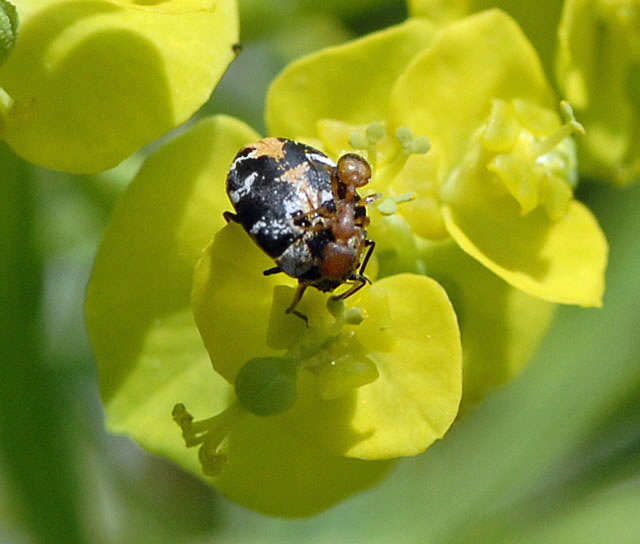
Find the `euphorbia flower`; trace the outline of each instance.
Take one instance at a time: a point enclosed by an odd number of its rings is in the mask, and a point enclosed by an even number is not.
[[[568,119],[563,126],[555,111],[553,96],[533,50],[514,22],[501,12],[491,10],[446,27],[429,49],[420,55],[396,83],[392,92],[392,118],[396,124],[402,123],[431,138],[437,169],[437,195],[447,231],[463,250],[515,287],[544,300],[588,306],[600,304],[604,283],[606,243],[596,220],[584,206],[571,197],[577,176],[573,143],[568,137],[578,124]]]
[[[347,135],[368,121],[383,122],[391,134],[399,127],[407,127],[431,141],[431,151],[423,157],[410,157],[404,169],[398,172],[397,147],[378,145],[376,160],[380,171],[374,188],[384,193],[396,193],[414,187],[417,196],[413,210],[410,204],[398,211],[415,233],[431,240],[451,236],[461,248],[517,288],[545,300],[586,305],[600,305],[607,245],[597,224],[586,208],[571,198],[576,179],[575,157],[570,135],[577,122],[569,120],[563,127],[554,107],[554,98],[534,51],[514,22],[501,11],[488,11],[451,24],[436,34],[429,46],[420,49],[414,44],[412,60],[399,75],[383,74],[384,84],[374,83],[375,93],[365,89],[369,74],[358,71],[354,50],[372,51],[374,36],[345,47],[342,55],[336,49],[295,62],[273,83],[267,116],[271,130],[292,137],[318,138],[329,148],[341,148]],[[326,106],[323,96],[329,93],[338,62],[342,71],[353,75],[347,100],[361,90],[366,107],[348,103],[347,114],[337,118],[335,109],[346,104]],[[297,91],[304,95],[305,115],[282,114],[282,100]],[[396,48],[411,42],[404,37],[427,22],[411,21],[395,29]],[[388,46],[388,56],[394,56],[395,48]],[[328,74],[323,83],[321,73]]]
[[[459,342],[455,317],[443,289],[425,276],[406,274],[392,276],[379,281],[346,301],[347,308],[338,308],[333,315],[325,309],[326,296],[316,292],[307,293],[299,307],[309,319],[308,328],[298,316],[284,314],[293,294],[293,281],[277,277],[261,278],[255,273],[270,267],[270,260],[246,239],[246,235],[238,225],[229,225],[218,233],[196,268],[193,293],[194,315],[216,371],[233,383],[248,361],[262,357],[276,357],[274,364],[283,364],[283,378],[290,371],[298,394],[296,404],[282,416],[309,445],[314,443],[333,454],[368,459],[384,459],[420,453],[437,438],[443,435],[457,413],[461,389]],[[274,392],[277,402],[288,395],[287,385]],[[262,411],[264,415],[279,413],[282,408],[266,406]],[[251,391],[246,405],[259,401]]]
[[[373,189],[387,195],[400,195],[413,190],[416,199],[399,207],[395,215],[373,222],[371,232],[377,243],[382,275],[403,271],[427,272],[451,285],[464,285],[468,280],[463,269],[456,272],[431,254],[449,240],[509,284],[530,296],[521,299],[536,314],[544,306],[530,298],[588,306],[601,304],[607,246],[596,220],[572,195],[576,180],[576,162],[571,132],[581,129],[568,110],[564,125],[556,110],[557,103],[533,49],[512,19],[496,10],[468,17],[437,30],[426,20],[416,19],[345,45],[316,53],[291,64],[272,84],[266,105],[269,131],[289,137],[305,139],[338,153],[353,143],[367,150],[378,171]],[[399,128],[406,139],[408,133],[429,138],[432,147],[426,155],[410,154],[391,137]],[[517,313],[507,304],[495,322],[510,323],[514,331],[526,331],[531,325],[522,304]],[[452,292],[459,311],[491,301],[458,300]],[[463,320],[463,329],[487,329],[487,321]],[[370,138],[372,123],[386,127],[387,138]],[[550,307],[541,315],[537,337],[541,335],[551,311]],[[299,109],[285,108],[286,104],[300,103]],[[456,291],[474,293],[473,286]],[[509,338],[519,346],[519,335]]]
[[[466,392],[472,402],[520,368],[548,324],[553,301],[598,304],[606,246],[594,218],[572,198],[575,164],[570,133],[580,128],[567,107],[567,122],[563,126],[534,52],[511,18],[493,10],[438,30],[426,21],[414,20],[345,45],[319,52],[293,64],[274,82],[268,97],[267,120],[271,133],[316,145],[334,158],[355,147],[366,154],[373,167],[372,191],[386,195],[370,208],[370,236],[378,243],[369,275],[380,278],[341,305],[325,307],[326,295],[310,290],[299,307],[310,324],[284,312],[292,297],[294,280],[260,273],[274,265],[236,224],[224,225],[221,212],[229,208],[223,189],[226,172],[236,151],[259,136],[241,123],[223,117],[205,121],[158,152],[145,165],[117,209],[98,256],[87,296],[87,320],[98,360],[110,425],[198,473],[196,456],[178,443],[165,412],[170,404],[188,445],[198,446],[201,467],[221,491],[252,508],[282,515],[306,515],[378,480],[388,468],[387,459],[420,453],[449,428],[460,402],[460,349],[457,321],[445,291],[425,273],[439,277],[452,295],[464,323]],[[191,287],[194,319],[216,373],[206,374],[206,356],[186,306]]]
[[[5,126],[3,136],[16,153],[31,162],[55,169],[78,173],[99,171],[114,166],[132,153],[188,119],[207,99],[234,56],[232,46],[238,39],[236,0],[172,0],[164,2],[115,2],[104,0],[89,2],[68,2],[57,0],[23,0],[16,3],[21,23],[17,43],[6,63],[0,67],[1,107]]]
[[[287,277],[261,275],[272,263],[237,224],[225,225],[222,212],[230,207],[223,189],[227,170],[236,151],[259,136],[238,121],[220,117],[200,122],[187,133],[165,146],[147,161],[117,207],[97,257],[87,295],[87,321],[98,364],[110,429],[130,434],[147,449],[167,456],[197,474],[205,472],[218,489],[251,508],[286,516],[307,515],[327,507],[348,494],[377,482],[389,469],[389,459],[419,453],[444,434],[456,416],[461,394],[461,350],[456,317],[443,289],[425,276],[402,274],[379,280],[328,312],[325,295],[311,289],[299,307],[309,318],[308,328],[297,316],[284,314],[296,283]],[[189,444],[199,445],[201,469],[195,452],[185,448],[169,415],[172,405],[183,401],[194,416],[219,415],[196,423],[179,403],[173,412]],[[202,341],[190,316],[189,295],[193,278],[193,311]],[[282,398],[292,398],[292,402],[282,407]],[[216,373],[211,371],[205,346]]]
[[[577,139],[580,173],[584,176],[623,185],[637,181],[640,176],[640,149],[636,142],[640,121],[637,76],[637,66],[640,59],[640,3],[636,0],[551,0],[542,4],[509,0],[488,1],[484,0],[407,0],[411,16],[427,18],[437,24],[443,25],[492,5],[504,10],[517,20],[535,47],[548,74],[555,74],[557,85],[564,98],[571,103],[586,131],[584,136]]]

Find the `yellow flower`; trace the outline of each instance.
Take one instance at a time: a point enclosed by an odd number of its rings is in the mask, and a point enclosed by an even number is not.
[[[564,98],[571,103],[586,131],[585,135],[577,140],[579,157],[579,170],[582,176],[625,185],[640,179],[640,148],[637,144],[640,123],[637,67],[640,60],[640,2],[636,0],[551,0],[542,4],[509,0],[488,3],[482,0],[408,0],[410,16],[424,17],[438,24],[446,24],[492,5],[504,10],[517,20],[535,47],[548,74],[555,74],[557,84]]]
[[[199,464],[218,489],[253,509],[286,516],[309,515],[379,480],[389,468],[389,459],[419,453],[445,433],[458,412],[461,392],[461,349],[456,316],[447,295],[451,295],[463,325],[465,407],[481,398],[490,387],[505,381],[521,368],[547,326],[554,301],[597,306],[602,294],[607,245],[594,218],[572,195],[576,180],[575,150],[570,135],[581,128],[566,105],[563,124],[536,55],[516,24],[500,11],[488,11],[439,29],[426,21],[416,19],[344,45],[320,51],[288,66],[272,85],[266,106],[270,133],[317,145],[334,158],[355,147],[366,154],[374,169],[371,187],[385,196],[370,207],[370,236],[377,243],[370,273],[377,280],[341,305],[326,307],[324,294],[311,290],[299,305],[309,324],[286,312],[296,281],[281,275],[262,276],[273,264],[236,224],[225,225],[221,213],[229,207],[223,192],[225,175],[237,150],[260,137],[242,123],[222,116],[203,121],[150,157],[118,207],[101,246],[87,294],[87,322],[100,369],[102,391],[112,429],[130,434],[147,449],[166,455],[197,474]],[[199,458],[179,444],[165,412],[177,401],[173,414],[188,446],[198,446]],[[198,422],[191,416],[213,413],[218,415]],[[216,373],[206,372],[209,359]]]
[[[575,155],[570,135],[579,125],[570,119],[563,126],[554,107],[553,95],[533,49],[512,19],[499,11],[489,11],[455,22],[436,32],[427,21],[415,20],[356,42],[310,56],[290,66],[272,85],[267,114],[270,130],[286,136],[321,141],[325,148],[339,150],[345,146],[349,135],[374,121],[384,124],[389,134],[407,126],[414,134],[428,137],[432,147],[425,156],[403,154],[389,138],[376,146],[370,159],[378,164],[375,190],[392,195],[414,190],[416,200],[400,208],[397,215],[406,220],[414,234],[433,240],[451,236],[462,249],[516,288],[543,300],[592,306],[601,304],[607,244],[595,219],[586,208],[571,197],[576,180]],[[283,113],[284,102],[297,93],[302,95],[303,113],[296,110]],[[367,71],[361,57],[376,58]],[[335,86],[343,90],[339,97],[330,102]],[[385,245],[383,234],[380,253],[394,249]],[[389,228],[398,228],[398,217],[391,219]],[[388,58],[396,58],[393,69],[387,69]],[[337,109],[347,112],[340,118]]]
[[[259,511],[288,516],[309,515],[378,480],[388,471],[392,458],[420,453],[444,434],[457,415],[461,392],[461,349],[456,317],[443,289],[430,278],[407,273],[379,280],[347,300],[346,307],[325,308],[326,296],[314,290],[306,294],[299,308],[309,317],[308,328],[299,317],[284,312],[292,297],[294,281],[283,276],[263,276],[261,271],[273,265],[237,224],[225,225],[222,212],[229,208],[223,183],[235,152],[258,136],[244,124],[224,116],[204,120],[149,158],[117,207],[98,254],[87,294],[86,311],[88,328],[98,363],[109,428],[132,435],[145,448],[164,455],[200,475],[200,464],[218,490]],[[183,400],[194,415],[219,413],[209,420],[195,422],[181,404],[173,411],[189,445],[199,445],[199,458],[178,441],[176,429],[168,416],[172,405]],[[190,291],[192,300],[197,329],[190,312]]]
[[[365,151],[377,172],[371,188],[395,199],[412,192],[415,197],[387,216],[386,201],[371,207],[371,237],[375,239],[381,276],[407,271],[428,274],[445,285],[461,319],[465,366],[464,397],[479,400],[490,385],[505,381],[521,368],[545,330],[552,314],[552,305],[542,301],[599,305],[603,290],[607,248],[602,232],[590,212],[571,197],[576,180],[576,158],[570,133],[580,127],[569,115],[564,125],[555,110],[557,104],[534,51],[513,20],[500,11],[488,11],[439,28],[424,19],[416,19],[341,46],[320,51],[289,65],[271,86],[267,102],[267,119],[270,132],[314,143],[339,155],[353,144]],[[422,137],[428,138],[431,147],[427,154],[415,154],[412,146]],[[476,267],[461,251],[483,265]]]
[[[270,261],[248,238],[239,225],[231,224],[218,233],[196,268],[193,291],[194,315],[215,370],[238,388],[238,376],[250,361],[260,357],[275,356],[274,365],[283,360],[286,366],[279,374],[292,373],[297,382],[298,396],[296,404],[281,416],[296,428],[295,434],[331,453],[364,459],[383,459],[418,454],[443,434],[456,416],[461,392],[460,359],[457,323],[449,302],[441,287],[424,276],[405,274],[384,278],[347,300],[347,309],[334,311],[334,317],[325,308],[326,296],[314,291],[306,294],[298,308],[309,318],[308,326],[298,317],[284,312],[294,293],[293,281],[275,277],[261,278],[259,272],[270,267]],[[270,415],[280,411],[267,405],[261,415]],[[288,389],[284,385],[275,398],[280,401]],[[250,407],[261,399],[249,399],[244,403]]]

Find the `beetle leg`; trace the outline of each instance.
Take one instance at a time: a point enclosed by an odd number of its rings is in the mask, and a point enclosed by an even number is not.
[[[282,272],[282,270],[277,266],[276,266],[269,269],[263,271],[263,275],[267,276],[270,275],[276,274]]]
[[[239,219],[238,215],[233,213],[234,212],[227,211],[223,211],[223,216],[227,223],[231,222],[232,221],[238,223],[240,222]]]

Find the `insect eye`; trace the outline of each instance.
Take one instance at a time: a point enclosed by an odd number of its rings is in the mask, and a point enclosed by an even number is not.
[[[346,186],[361,187],[365,185],[370,181],[371,175],[371,168],[367,161],[359,155],[353,153],[349,153],[340,157],[337,163],[336,170],[337,176],[340,182]]]
[[[308,216],[301,211],[299,210],[292,214],[292,218],[294,225],[299,226],[307,226],[309,225]]]

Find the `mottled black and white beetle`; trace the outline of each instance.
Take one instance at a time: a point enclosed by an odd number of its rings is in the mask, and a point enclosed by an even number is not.
[[[352,152],[341,156],[336,164],[322,152],[299,142],[282,138],[269,137],[244,147],[234,158],[227,177],[227,192],[236,213],[224,212],[225,220],[239,222],[259,247],[275,260],[277,266],[264,271],[265,276],[281,272],[299,280],[298,287],[293,300],[286,312],[295,314],[306,320],[305,316],[295,310],[306,288],[312,286],[324,292],[332,291],[345,282],[352,285],[334,298],[344,299],[355,293],[369,281],[364,272],[375,244],[366,237],[369,220],[365,207],[380,195],[371,195],[361,199],[356,189],[367,184],[371,176],[371,168],[365,159]]]

